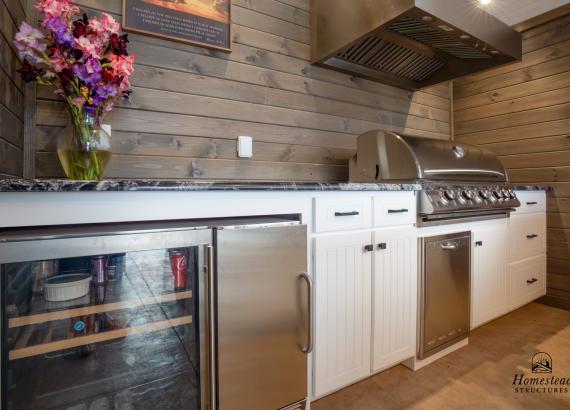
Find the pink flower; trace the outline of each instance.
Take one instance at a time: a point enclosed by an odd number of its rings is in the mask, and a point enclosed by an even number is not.
[[[86,55],[91,56],[100,60],[101,44],[96,43],[91,41],[91,39],[83,36],[75,40],[79,49]]]
[[[104,34],[107,38],[112,34],[117,34],[120,30],[120,25],[113,17],[108,14],[103,12],[101,20],[97,19],[95,16],[90,19],[88,27],[99,34]]]
[[[40,0],[36,5],[36,9],[48,17],[58,17],[71,18],[80,12],[80,9],[74,5],[75,0]]]
[[[130,92],[131,86],[129,79],[126,77],[124,77],[120,84],[119,89],[120,93],[123,94]]]
[[[80,109],[82,109],[86,102],[86,99],[83,97],[77,97],[72,100],[72,103]]]
[[[70,65],[63,54],[60,50],[61,49],[55,49],[54,48],[53,53],[50,59],[50,65],[53,70],[57,73],[61,72],[62,71],[67,68],[70,68]]]
[[[132,75],[134,70],[133,66],[135,55],[125,56],[121,56],[111,55],[110,59],[111,61],[110,63],[111,67],[117,76],[121,77],[123,76],[127,77]]]

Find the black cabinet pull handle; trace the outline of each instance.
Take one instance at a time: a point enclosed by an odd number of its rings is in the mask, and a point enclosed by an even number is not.
[[[477,241],[476,243],[475,241],[475,246],[483,246],[483,241]]]
[[[371,244],[369,245],[365,245],[364,247],[364,251],[368,252],[372,252],[374,250],[374,246]]]
[[[538,202],[526,202],[526,205],[530,206],[537,205],[538,205]]]
[[[537,278],[533,278],[529,280],[527,280],[527,284],[532,284],[538,282],[538,279]]]
[[[527,239],[533,239],[538,238],[538,235],[536,234],[529,234],[528,236],[527,234]]]
[[[385,243],[382,243],[378,244],[378,249],[381,250],[386,250],[387,248],[387,244]]]
[[[335,216],[337,217],[354,216],[358,216],[360,213],[357,211],[353,211],[349,212],[335,212]]]
[[[410,211],[407,209],[389,209],[388,212],[389,214],[406,213]]]

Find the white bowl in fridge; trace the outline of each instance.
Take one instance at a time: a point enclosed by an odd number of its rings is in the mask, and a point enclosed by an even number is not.
[[[49,302],[61,302],[76,299],[84,296],[89,293],[89,289],[91,280],[91,275],[88,273],[78,273],[74,274],[69,274],[53,276],[44,280],[43,282],[44,292],[44,299]]]

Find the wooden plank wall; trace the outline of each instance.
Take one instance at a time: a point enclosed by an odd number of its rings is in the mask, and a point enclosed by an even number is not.
[[[507,168],[512,182],[519,183],[538,183],[550,185],[555,189],[548,201],[548,295],[543,302],[570,309],[570,28],[570,11],[566,15],[523,32],[524,57],[522,62],[473,75],[454,81],[454,116],[455,136],[457,140],[481,145],[497,153]]]
[[[19,64],[16,51],[12,43],[13,36],[25,16],[26,7],[25,6],[26,0],[0,0],[0,178],[9,177],[23,177],[23,157],[24,135],[23,123],[24,113],[24,85],[15,70],[19,68]]]
[[[450,99],[448,83],[412,94],[402,90],[314,66],[309,63],[309,0],[233,0],[233,52],[228,54],[145,36],[130,34],[130,49],[137,59],[132,101],[120,104],[111,115],[115,153],[106,176],[134,178],[180,178],[266,180],[334,181],[347,179],[347,160],[353,155],[356,135],[372,129],[386,128],[414,135],[447,139],[450,135]],[[39,177],[60,176],[61,170],[54,153],[56,137],[66,123],[64,108],[46,89],[37,92],[36,172]],[[78,0],[89,13],[105,11],[119,18],[121,10],[120,0]],[[253,160],[238,160],[236,154],[236,140],[239,135],[253,135],[255,154]]]

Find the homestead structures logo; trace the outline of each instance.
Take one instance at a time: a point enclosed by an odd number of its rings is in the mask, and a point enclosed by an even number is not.
[[[532,375],[528,376],[522,373],[514,375],[513,385],[515,393],[534,393],[563,394],[568,393],[570,388],[570,377],[558,377],[553,374],[553,361],[551,355],[544,352],[537,352],[531,359],[531,365],[530,367]]]
[[[532,359],[532,363],[531,367],[532,373],[552,373],[552,358],[548,353],[540,352],[535,354]]]

